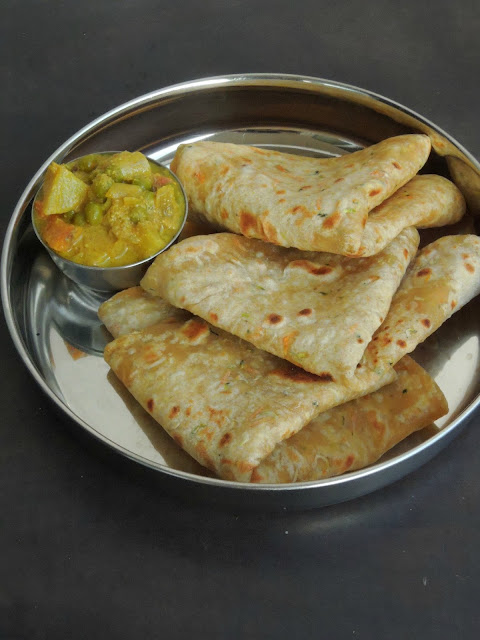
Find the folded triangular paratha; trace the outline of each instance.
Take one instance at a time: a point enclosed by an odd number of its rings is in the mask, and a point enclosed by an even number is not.
[[[352,259],[337,255],[288,249],[241,236],[225,233],[188,238],[159,256],[148,270],[141,284],[148,292],[158,295],[178,307],[185,308],[215,325],[250,342],[259,348],[285,359],[311,372],[335,380],[352,376],[373,334],[385,318],[394,295],[410,261],[416,253],[419,240],[418,233],[413,227],[403,230],[381,253],[368,258]]]
[[[395,381],[375,392],[334,408],[321,414],[294,436],[278,444],[274,450],[253,472],[251,481],[265,483],[284,483],[310,481],[335,476],[365,467],[375,462],[386,452],[409,435],[425,427],[447,413],[448,407],[445,397],[428,373],[408,356],[404,356],[395,367],[398,376]]]
[[[107,345],[104,355],[106,361],[136,399],[192,457],[224,478],[249,481],[253,470],[273,449],[277,443],[297,432],[319,412],[380,387],[395,378],[393,370],[382,376],[366,369],[351,379],[348,385],[342,385],[304,371],[194,317],[187,319],[178,317],[178,310],[174,310],[172,316],[148,328],[123,335]],[[115,319],[106,326],[121,333],[121,321]],[[113,314],[104,306],[101,315],[107,323]],[[143,309],[133,314],[142,323]],[[132,312],[131,296],[126,304]],[[161,315],[166,310],[161,302]]]
[[[321,159],[282,153],[266,149],[234,144],[204,141],[180,146],[172,163],[172,169],[182,182],[188,197],[190,211],[228,230],[286,247],[343,254],[356,254],[361,247],[363,231],[370,211],[381,203],[414,176],[427,160],[430,150],[430,141],[428,136],[413,134],[390,138],[368,148],[340,157]]]

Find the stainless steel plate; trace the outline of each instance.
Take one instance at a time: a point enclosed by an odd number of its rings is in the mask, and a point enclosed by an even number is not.
[[[347,500],[386,485],[421,465],[448,443],[468,421],[479,403],[480,332],[477,321],[478,303],[474,301],[458,313],[414,353],[417,360],[431,373],[447,396],[451,412],[433,427],[412,436],[372,467],[336,478],[288,485],[249,485],[214,479],[175,445],[119,384],[100,356],[109,336],[96,318],[97,308],[107,295],[80,287],[61,274],[35,237],[30,222],[29,205],[48,163],[111,148],[139,149],[168,166],[178,144],[206,138],[257,145],[306,155],[329,156],[347,153],[393,135],[420,131],[430,134],[434,150],[425,170],[452,177],[466,195],[472,215],[479,212],[480,165],[455,140],[418,115],[386,99],[349,86],[313,78],[273,75],[248,75],[206,79],[162,89],[132,101],[100,117],[73,136],[47,160],[30,182],[16,206],[6,235],[2,259],[2,295],[7,324],[20,355],[41,388],[70,419],[121,454],[160,472],[176,489],[237,506],[279,507],[314,507]],[[473,217],[462,224],[469,232]]]

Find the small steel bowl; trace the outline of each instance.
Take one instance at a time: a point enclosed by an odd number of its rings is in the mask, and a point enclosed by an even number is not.
[[[80,285],[98,291],[111,292],[124,289],[138,285],[148,267],[155,258],[173,244],[181,233],[186,221],[188,213],[188,201],[183,186],[177,176],[166,166],[148,157],[148,161],[167,170],[180,187],[183,195],[185,213],[182,221],[174,237],[161,249],[151,256],[141,261],[127,265],[114,267],[99,267],[83,265],[62,257],[49,247],[42,238],[35,224],[35,204],[43,188],[43,181],[33,200],[31,216],[33,228],[38,239],[47,251],[55,264],[68,278]],[[120,153],[117,151],[97,152],[103,155]],[[85,156],[80,156],[68,161],[73,162]]]

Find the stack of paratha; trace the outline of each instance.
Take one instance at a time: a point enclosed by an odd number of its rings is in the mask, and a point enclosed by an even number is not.
[[[179,148],[173,166],[186,189],[190,206],[199,217],[231,231],[189,237],[158,256],[139,287],[119,293],[100,307],[99,316],[116,339],[105,349],[105,359],[136,399],[190,455],[224,479],[251,482],[294,482],[326,477],[371,464],[399,441],[448,412],[445,397],[429,375],[407,355],[450,316],[480,291],[480,239],[472,235],[442,237],[416,254],[420,238],[415,227],[440,226],[458,221],[466,211],[463,197],[453,184],[440,176],[415,176],[428,157],[430,145],[427,136],[413,135],[394,138],[348,156],[326,160],[300,157],[245,146],[203,142]]]

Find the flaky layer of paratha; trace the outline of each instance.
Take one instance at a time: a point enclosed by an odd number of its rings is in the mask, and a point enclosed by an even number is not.
[[[374,333],[386,316],[393,296],[418,246],[419,236],[414,227],[403,230],[381,253],[369,258],[351,259],[337,255],[288,249],[241,236],[225,233],[189,238],[160,255],[149,268],[141,283],[144,289],[165,299],[175,306],[186,309],[219,327],[250,342],[256,346],[316,374],[335,381],[352,375]]]
[[[381,203],[414,176],[427,160],[430,150],[430,141],[427,136],[414,134],[390,138],[363,150],[345,156],[323,159],[299,156],[248,146],[205,141],[179,146],[171,167],[182,182],[188,197],[190,212],[199,214],[209,221],[231,231],[286,247],[343,254],[356,254],[361,247],[363,231],[370,211]]]
[[[180,320],[173,316],[151,327],[123,335],[106,346],[104,357],[117,376],[137,400],[163,427],[176,442],[198,461],[225,479],[249,481],[253,470],[273,450],[277,443],[297,432],[321,411],[378,388],[391,381],[395,376],[393,369],[382,377],[368,370],[359,372],[345,386],[311,374],[265,352],[240,339],[212,327],[199,318]],[[114,332],[122,333],[121,320],[114,320],[108,328]],[[117,309],[122,298],[116,296]],[[134,316],[141,320],[143,311]],[[109,313],[104,313],[104,319],[111,317]],[[127,303],[131,310],[131,297]]]
[[[397,380],[373,393],[336,407],[321,414],[294,436],[278,444],[272,453],[262,461],[252,474],[252,482],[271,483],[286,483],[310,481],[335,476],[365,467],[377,461],[383,454],[412,433],[427,426],[448,412],[448,406],[445,397],[431,377],[409,357],[405,356],[396,366]]]
[[[416,176],[376,208],[370,212],[362,237],[360,249],[351,257],[362,257],[374,255],[380,251],[400,233],[406,227],[413,226],[420,228],[439,227],[456,223],[463,217],[466,209],[465,199],[459,190],[452,182],[438,175],[422,175]]]

